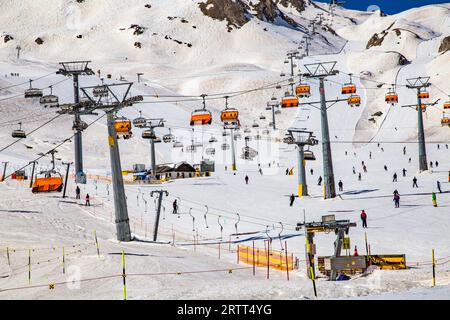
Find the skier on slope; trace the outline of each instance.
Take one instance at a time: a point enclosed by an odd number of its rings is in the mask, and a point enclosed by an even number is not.
[[[249,178],[247,174],[245,177],[245,181],[247,185],[249,182]]]
[[[173,214],[177,214],[178,212],[178,207],[177,200],[174,200],[173,205]]]
[[[90,206],[90,198],[89,194],[86,194],[85,201],[85,206]]]
[[[321,186],[322,180],[323,180],[321,176],[318,178],[318,185]]]
[[[437,198],[435,192],[432,192],[432,203],[434,207],[437,207]]]
[[[360,217],[361,217],[362,222],[362,226],[363,228],[367,228],[367,215],[365,211],[366,210],[362,210]]]
[[[440,193],[442,193],[441,186],[441,185],[440,181],[437,181],[437,188]]]
[[[403,173],[403,177],[406,177],[406,173],[407,171],[404,167],[402,171]]]
[[[395,204],[395,208],[399,208],[400,206],[400,196],[397,192],[395,195],[394,193],[394,197],[393,200]]]
[[[417,179],[415,176],[413,179],[413,189],[414,187],[418,188]]]
[[[78,185],[77,184],[76,191],[76,199],[80,199],[81,190],[80,189]]]
[[[339,191],[343,191],[343,182],[340,180],[338,184],[339,188]]]
[[[397,175],[398,174],[394,173],[393,178],[393,182],[397,182]]]

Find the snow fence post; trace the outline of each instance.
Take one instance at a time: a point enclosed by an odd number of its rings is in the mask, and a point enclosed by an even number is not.
[[[237,254],[237,264],[239,264],[239,259],[240,245],[237,246],[237,252],[236,250]]]
[[[124,250],[122,250],[122,268],[123,288],[123,300],[127,300],[126,280],[125,260],[125,257]]]
[[[432,251],[432,272],[433,288],[436,284],[435,269],[435,252],[433,248]]]
[[[31,249],[29,249],[28,264],[28,281],[30,285],[31,283]]]
[[[10,260],[9,247],[7,247],[7,258],[8,264],[10,267]]]
[[[253,276],[255,276],[255,241],[253,241],[252,256],[253,272]]]
[[[286,265],[287,277],[288,282],[289,280],[289,271],[288,256],[287,245],[287,241],[285,241],[285,257]]]
[[[94,230],[94,235],[96,247],[97,252],[99,259],[100,257],[99,248],[98,239],[96,234],[96,230]]]
[[[63,245],[62,250],[62,266],[63,274],[65,274],[65,250]]]

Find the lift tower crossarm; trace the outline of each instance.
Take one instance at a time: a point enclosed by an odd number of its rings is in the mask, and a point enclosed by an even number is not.
[[[426,147],[424,127],[422,109],[422,100],[420,94],[421,90],[430,86],[432,84],[429,83],[430,77],[419,77],[415,78],[411,78],[406,80],[408,84],[406,87],[417,91],[418,106],[417,110],[418,126],[418,132],[419,154],[419,168],[420,172],[428,170],[428,165],[426,151]]]
[[[110,153],[112,180],[114,194],[115,220],[116,226],[117,240],[127,242],[132,240],[124,186],[122,172],[117,136],[114,119],[114,113],[125,107],[131,106],[133,101],[141,100],[143,96],[128,97],[131,88],[134,83],[121,83],[119,84],[101,85],[107,88],[109,94],[102,96],[96,101],[90,91],[97,87],[86,87],[81,89],[90,102],[90,107],[86,103],[85,108],[86,111],[102,110],[107,114],[108,138]],[[123,99],[119,99],[117,94],[110,88],[121,87],[126,86]]]
[[[80,113],[78,109],[78,105],[80,101],[79,92],[79,76],[84,75],[90,76],[95,74],[94,71],[89,68],[88,65],[92,61],[76,61],[60,62],[61,68],[55,73],[67,76],[72,76],[73,80],[74,92],[74,103],[75,103],[73,111],[74,117],[74,128],[76,128],[76,132],[74,138],[75,160],[75,165],[76,183],[86,184],[86,175],[83,170],[82,136],[82,131],[76,124],[82,121],[81,120]]]
[[[322,141],[323,163],[324,185],[324,199],[336,198],[336,191],[333,168],[331,148],[327,110],[327,103],[332,102],[336,103],[339,100],[327,101],[325,95],[325,90],[324,79],[327,77],[336,75],[340,72],[334,69],[337,63],[336,61],[332,61],[328,62],[323,62],[304,65],[308,72],[302,76],[309,78],[315,78],[319,79],[320,106],[321,116]]]

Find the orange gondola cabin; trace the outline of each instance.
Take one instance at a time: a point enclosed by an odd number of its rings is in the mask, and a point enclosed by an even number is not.
[[[307,84],[299,84],[295,89],[295,90],[297,97],[304,98],[302,97],[306,98],[310,97],[311,93],[311,89],[309,85]]]
[[[201,110],[195,110],[191,115],[190,125],[192,126],[197,125],[210,125],[212,122],[212,117],[211,112],[208,111],[204,109],[199,109]]]
[[[61,192],[63,187],[63,181],[61,176],[51,176],[51,174],[47,173],[46,172],[45,177],[41,178],[36,178],[32,186],[32,193],[56,192]]]
[[[282,108],[288,108],[297,107],[299,106],[299,102],[297,97],[293,95],[288,92],[286,92],[284,97],[282,98],[281,105]]]
[[[385,102],[389,103],[394,104],[398,103],[398,95],[395,91],[391,90],[386,94],[385,98]]]
[[[359,107],[361,103],[361,99],[360,96],[356,95],[351,95],[347,100],[348,105],[352,107],[354,106]]]

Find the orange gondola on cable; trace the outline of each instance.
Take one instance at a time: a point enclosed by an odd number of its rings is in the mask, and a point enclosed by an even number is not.
[[[284,97],[282,98],[281,103],[281,107],[284,108],[288,108],[297,107],[299,106],[299,102],[297,97],[289,92],[286,92]]]
[[[203,101],[203,108],[201,109],[194,110],[191,114],[190,124],[191,126],[198,125],[210,125],[212,122],[212,116],[211,112],[206,109],[206,104],[205,99],[206,95],[202,95]]]

